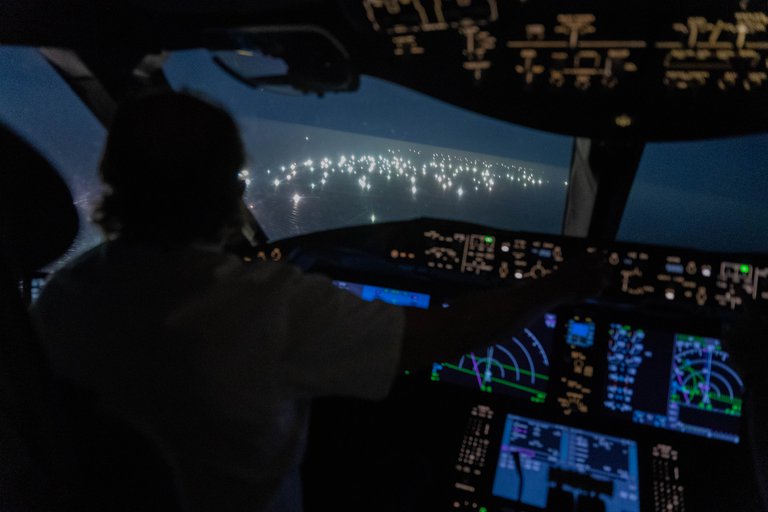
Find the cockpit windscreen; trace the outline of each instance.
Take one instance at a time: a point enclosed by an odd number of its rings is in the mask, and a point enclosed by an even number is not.
[[[246,201],[271,240],[331,229],[425,217],[452,219],[506,228],[557,234],[561,230],[573,138],[515,126],[455,107],[398,85],[368,76],[361,77],[359,90],[352,94],[316,96],[289,94],[284,91],[246,88],[214,64],[208,51],[175,52],[164,65],[169,80],[176,90],[191,90],[220,103],[237,117],[250,161],[242,176],[246,184]],[[256,53],[248,59],[262,58]]]

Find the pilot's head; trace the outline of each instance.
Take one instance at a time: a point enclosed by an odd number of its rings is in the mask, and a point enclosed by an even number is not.
[[[217,242],[228,227],[238,222],[243,186],[237,175],[246,161],[238,128],[231,116],[222,109],[190,95],[166,92],[148,95],[123,104],[118,109],[110,128],[100,171],[106,190],[94,217],[109,237],[120,236],[174,243],[184,243],[198,240]]]

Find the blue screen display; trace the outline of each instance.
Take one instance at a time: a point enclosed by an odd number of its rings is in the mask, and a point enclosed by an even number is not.
[[[575,319],[573,319],[568,322],[568,327],[566,339],[566,343],[569,345],[585,348],[590,348],[594,343],[595,325],[591,320],[582,321]]]
[[[426,294],[395,289],[386,288],[364,284],[346,282],[337,280],[332,283],[337,287],[347,291],[369,302],[377,300],[393,305],[405,307],[414,307],[422,309],[429,309],[430,295]]]
[[[543,509],[565,501],[575,504],[578,510],[583,504],[586,509],[600,500],[606,512],[640,512],[637,445],[634,441],[508,414],[506,419],[492,492],[495,496]]]

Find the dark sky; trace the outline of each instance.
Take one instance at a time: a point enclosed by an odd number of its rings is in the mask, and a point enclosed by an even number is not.
[[[562,165],[570,161],[571,138],[524,128],[473,113],[438,101],[430,97],[378,79],[363,77],[359,91],[355,93],[333,93],[320,98],[314,95],[300,96],[255,90],[231,79],[216,66],[206,51],[190,51],[174,55],[167,64],[168,77],[175,86],[193,88],[208,95],[234,112],[241,118],[254,117],[305,124],[344,131],[459,149],[554,165]]]
[[[571,139],[522,128],[462,110],[380,80],[364,77],[358,93],[332,94],[320,99],[259,91],[245,87],[218,70],[203,51],[173,56],[167,67],[172,84],[197,89],[237,114],[247,142],[258,131],[260,118],[480,153],[556,167],[566,167],[570,159]],[[768,204],[765,199],[768,187],[768,134],[733,139],[679,143],[652,144],[647,147],[620,231],[621,239],[725,251],[768,251]],[[0,112],[1,118],[36,144],[59,167],[73,189],[76,200],[88,204],[98,192],[96,169],[105,131],[33,49],[5,48],[0,49]],[[562,209],[562,204],[550,206]]]

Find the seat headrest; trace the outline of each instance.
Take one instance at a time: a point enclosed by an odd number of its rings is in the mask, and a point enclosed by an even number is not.
[[[14,271],[25,273],[37,270],[61,256],[71,244],[77,234],[79,225],[78,216],[69,189],[53,167],[34,147],[6,127],[0,125],[0,256]]]

